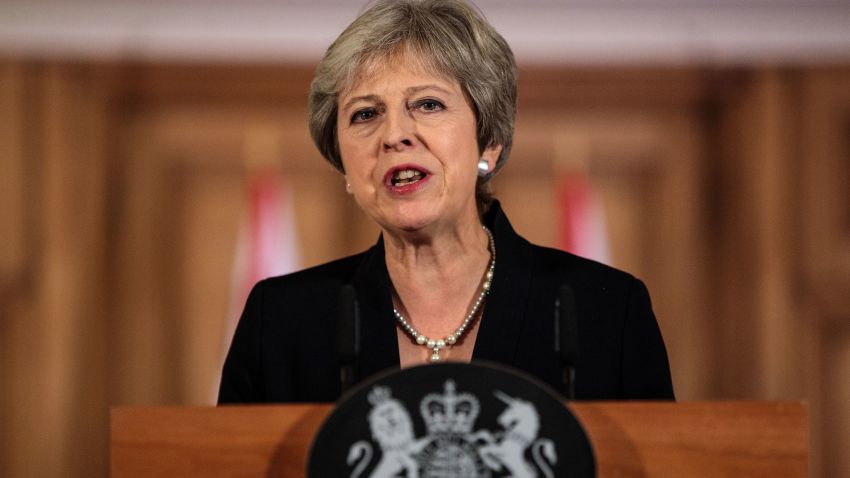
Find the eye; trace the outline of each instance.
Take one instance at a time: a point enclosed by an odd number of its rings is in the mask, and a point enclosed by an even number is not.
[[[352,115],[351,119],[351,123],[361,123],[366,122],[372,119],[377,113],[374,108],[366,108],[357,111]]]
[[[432,112],[441,111],[445,109],[444,105],[440,101],[433,99],[427,98],[418,101],[414,104],[414,108],[416,108],[426,112]]]

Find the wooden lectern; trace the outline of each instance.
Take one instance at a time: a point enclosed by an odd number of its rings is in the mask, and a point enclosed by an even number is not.
[[[805,477],[808,473],[807,409],[797,402],[697,402],[693,403],[645,402],[578,402],[567,405],[582,423],[594,447],[599,477]],[[111,415],[111,477],[116,478],[143,477],[304,477],[308,451],[314,436],[333,405],[281,405],[277,406],[194,407],[122,407],[113,409]]]

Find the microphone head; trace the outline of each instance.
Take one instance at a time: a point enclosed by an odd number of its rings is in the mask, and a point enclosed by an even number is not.
[[[355,290],[352,285],[346,284],[340,289],[337,306],[337,348],[339,355],[340,362],[344,364],[352,364],[355,360],[356,356],[359,351],[359,313]]]
[[[569,285],[565,284],[559,288],[556,300],[556,332],[557,348],[560,358],[562,365],[574,366],[578,360],[579,350],[577,315],[574,294],[572,289]]]

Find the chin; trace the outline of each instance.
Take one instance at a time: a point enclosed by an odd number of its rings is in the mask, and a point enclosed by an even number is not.
[[[428,217],[412,217],[406,216],[397,218],[391,222],[391,226],[396,229],[407,232],[414,232],[422,230],[435,223],[436,219]]]
[[[387,221],[392,228],[408,232],[413,232],[421,230],[435,223],[439,222],[442,216],[437,208],[429,204],[405,204],[395,208],[389,216]]]

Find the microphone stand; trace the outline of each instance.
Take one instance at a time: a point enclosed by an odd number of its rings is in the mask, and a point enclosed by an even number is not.
[[[343,393],[352,387],[357,381],[357,370],[359,362],[360,348],[360,322],[359,307],[354,286],[347,284],[340,289],[338,300],[337,347],[339,360],[341,393]]]
[[[579,354],[577,316],[572,288],[565,284],[559,288],[557,297],[555,301],[554,324],[555,334],[555,349],[561,369],[561,378],[562,392],[567,400],[575,400],[575,367]]]

